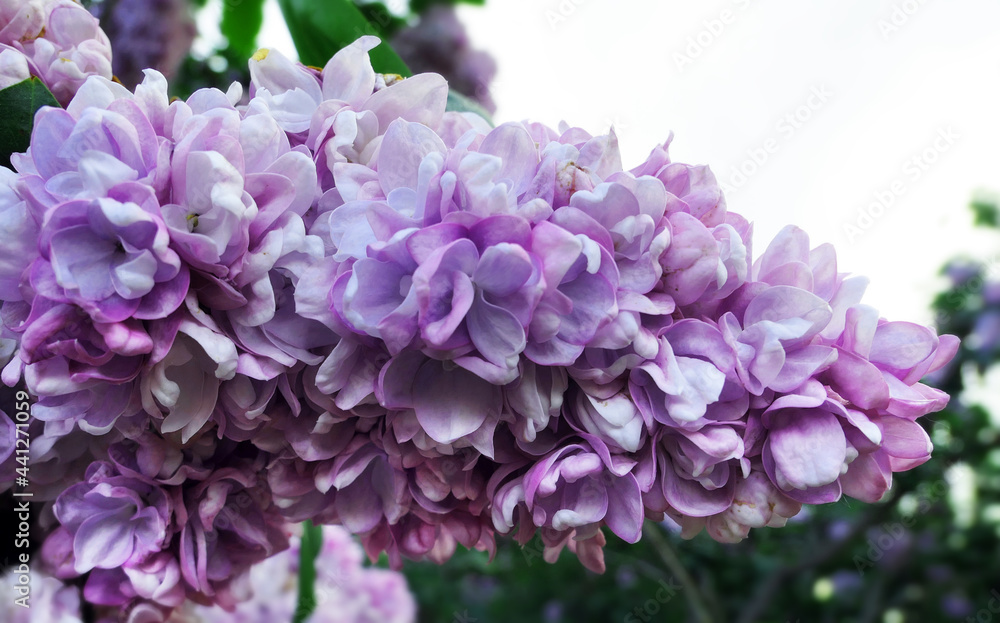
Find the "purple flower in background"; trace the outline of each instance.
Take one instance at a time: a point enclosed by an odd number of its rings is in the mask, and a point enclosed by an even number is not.
[[[18,576],[13,569],[0,579],[3,585],[2,598],[0,605],[0,618],[6,623],[37,623],[39,619],[36,613],[45,613],[44,623],[82,623],[80,590],[76,587],[68,585],[57,579],[42,572],[32,569],[30,576],[30,593],[29,608],[19,605],[18,600],[23,596],[13,589],[18,586]]]
[[[184,0],[104,0],[91,6],[91,11],[99,18],[115,52],[112,62],[114,74],[130,90],[142,82],[144,69],[155,69],[169,79],[174,75],[189,52],[197,32],[189,3]]]
[[[340,623],[411,623],[416,620],[416,604],[403,575],[396,572],[363,566],[363,550],[345,529],[326,525],[323,529],[323,546],[316,560],[316,611],[306,620],[315,623],[329,621]],[[299,540],[294,536],[290,548],[263,561],[253,568],[248,579],[250,594],[230,611],[217,606],[211,607],[190,604],[174,613],[167,623],[267,623],[291,620],[296,607],[298,578]]]
[[[450,88],[475,100],[489,112],[495,112],[495,106],[490,91],[490,85],[496,73],[496,62],[488,53],[472,49],[464,27],[458,19],[453,6],[433,5],[421,15],[415,24],[403,29],[392,38],[391,45],[414,72],[432,72],[440,74],[448,81]]]

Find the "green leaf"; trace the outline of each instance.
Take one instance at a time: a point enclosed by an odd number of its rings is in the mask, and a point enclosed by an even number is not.
[[[379,29],[368,21],[351,0],[278,0],[284,15],[301,61],[308,65],[321,67],[338,51],[364,35],[380,35]],[[406,76],[412,75],[408,67],[384,41],[369,54],[376,72]]]
[[[971,205],[975,218],[973,223],[977,226],[997,227],[1000,226],[1000,211],[995,203],[985,200],[974,200]]]
[[[396,33],[408,25],[406,20],[393,14],[385,4],[381,2],[354,2],[370,24],[374,26],[378,31],[380,37],[384,40],[388,40]]]
[[[482,117],[493,127],[496,127],[489,112],[472,99],[453,90],[449,90],[446,110],[458,112],[472,112]]]
[[[37,78],[33,77],[0,91],[0,107],[3,117],[0,127],[0,165],[10,167],[10,156],[14,153],[24,152],[29,147],[35,112],[43,106],[60,106],[48,88]]]
[[[220,29],[222,34],[227,39],[232,50],[241,57],[249,59],[256,50],[257,37],[263,22],[263,10],[264,0],[222,0],[223,6],[222,17]]]
[[[313,525],[311,521],[306,521],[303,525],[303,531],[300,549],[299,581],[298,590],[298,601],[292,623],[302,623],[313,613],[316,607],[315,583],[316,575],[315,561],[322,547],[323,536],[321,527]]]

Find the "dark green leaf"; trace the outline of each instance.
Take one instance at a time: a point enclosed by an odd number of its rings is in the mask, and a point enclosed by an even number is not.
[[[313,525],[311,521],[306,521],[303,525],[303,531],[300,549],[300,558],[298,596],[298,601],[292,623],[302,623],[314,612],[316,605],[315,585],[316,575],[315,561],[322,547],[323,536],[321,527]]]
[[[227,39],[232,50],[241,57],[248,58],[256,51],[257,37],[263,22],[263,10],[264,0],[222,0],[223,4],[222,20],[220,28],[223,35]]]
[[[1000,212],[997,205],[993,202],[976,200],[970,205],[975,215],[974,224],[977,226],[983,226],[996,227],[1000,226]]]
[[[453,90],[449,90],[448,96],[447,107],[447,111],[464,112],[472,112],[477,114],[482,117],[492,126],[494,125],[491,115],[481,106],[473,100]]]
[[[3,118],[0,124],[0,165],[9,167],[11,154],[25,151],[29,147],[35,112],[43,106],[59,106],[58,102],[44,84],[37,78],[34,77],[0,91],[0,111],[3,111]]]
[[[371,24],[378,30],[379,36],[385,40],[389,40],[394,34],[407,25],[406,20],[393,14],[383,2],[362,2],[356,4],[359,9],[367,20]]]
[[[338,51],[364,35],[380,35],[378,28],[369,22],[351,0],[279,0],[284,15],[301,60],[306,65],[323,66]],[[412,76],[407,66],[387,44],[383,43],[369,53],[376,72]]]

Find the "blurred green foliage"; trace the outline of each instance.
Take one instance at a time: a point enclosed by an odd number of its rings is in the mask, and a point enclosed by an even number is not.
[[[256,40],[263,23],[263,14],[264,0],[241,0],[237,2],[229,1],[223,2],[222,17],[220,28],[222,35],[227,39],[229,48],[238,56],[248,58],[256,51]]]

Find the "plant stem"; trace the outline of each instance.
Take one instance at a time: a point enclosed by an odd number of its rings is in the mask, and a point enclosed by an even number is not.
[[[292,623],[303,623],[314,611],[316,607],[315,585],[316,575],[315,560],[322,546],[322,531],[321,527],[313,525],[311,521],[306,521],[303,525],[303,530],[300,548],[299,580],[298,589],[298,601]]]
[[[699,623],[712,623],[713,620],[699,589],[694,579],[683,565],[659,526],[653,523],[647,522],[642,529],[644,534],[665,564],[684,588],[690,605]]]

